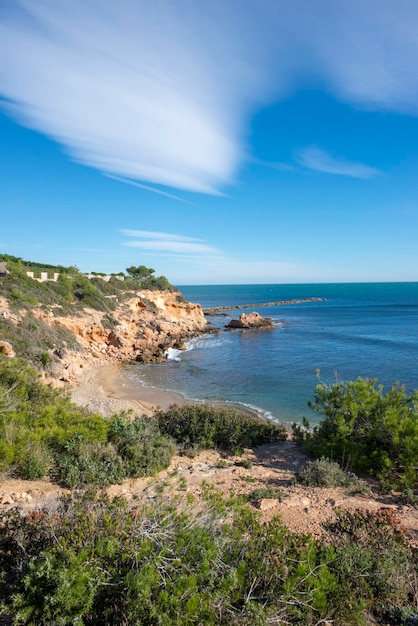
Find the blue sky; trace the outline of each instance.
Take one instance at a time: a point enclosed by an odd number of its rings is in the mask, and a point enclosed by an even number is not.
[[[83,271],[118,272],[133,264],[150,266],[176,284],[281,283],[418,280],[418,2],[409,0],[207,0],[65,0],[2,0],[0,7],[0,251],[28,259],[79,267]]]

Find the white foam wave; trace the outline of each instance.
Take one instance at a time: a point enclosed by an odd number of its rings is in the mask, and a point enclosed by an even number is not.
[[[195,349],[205,349],[212,348],[216,347],[225,343],[225,339],[218,338],[210,334],[206,334],[189,340],[185,343],[185,348],[181,350],[173,348],[169,348],[165,351],[164,356],[167,360],[181,362],[181,354]]]
[[[231,405],[234,407],[243,407],[252,411],[264,418],[274,422],[279,421],[273,415],[272,413],[255,405],[243,402],[235,401],[222,400],[221,403],[224,404]]]
[[[173,361],[181,361],[180,355],[182,351],[177,349],[172,348],[168,348],[164,353],[164,357],[168,360]]]

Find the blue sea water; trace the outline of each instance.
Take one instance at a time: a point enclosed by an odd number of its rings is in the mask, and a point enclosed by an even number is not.
[[[207,335],[190,340],[185,351],[171,351],[166,363],[133,366],[129,376],[147,385],[180,393],[189,399],[218,400],[255,407],[265,414],[284,423],[300,421],[304,415],[313,423],[318,417],[306,406],[319,380],[331,384],[337,380],[346,381],[362,377],[375,378],[387,388],[400,381],[410,391],[418,388],[418,283],[363,283],[353,284],[183,286],[179,289],[190,302],[199,302],[203,307],[224,306],[314,297],[324,297],[327,301],[233,311],[224,316],[215,316],[208,318],[212,325],[221,329],[220,335]],[[222,327],[232,318],[253,310],[274,320],[274,330],[225,332]]]

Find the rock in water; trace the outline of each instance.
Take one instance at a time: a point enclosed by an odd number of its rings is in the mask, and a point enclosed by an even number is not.
[[[258,312],[253,312],[248,314],[241,314],[238,320],[234,319],[230,321],[226,328],[229,329],[269,329],[274,328],[273,322],[271,318],[264,318]]]

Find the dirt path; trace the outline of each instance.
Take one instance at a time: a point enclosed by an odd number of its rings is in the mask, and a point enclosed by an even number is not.
[[[308,532],[318,537],[324,534],[323,522],[333,517],[336,508],[377,510],[382,507],[390,507],[396,512],[413,543],[418,546],[418,509],[379,492],[377,485],[369,481],[361,481],[362,495],[355,495],[345,488],[315,488],[293,484],[294,472],[302,468],[308,459],[293,442],[264,445],[254,450],[246,450],[241,457],[225,456],[216,451],[206,451],[193,458],[177,456],[173,458],[169,468],[151,478],[131,479],[105,489],[112,496],[122,496],[135,503],[143,500],[150,501],[159,495],[185,497],[192,494],[198,507],[202,491],[202,483],[209,484],[221,492],[250,495],[255,489],[279,488],[281,493],[275,492],[275,497],[260,498],[249,505],[259,509],[264,521],[280,513],[284,523],[291,529],[300,532]],[[69,491],[61,488],[48,480],[26,481],[6,478],[0,481],[0,506],[3,510],[18,507],[22,512],[45,507],[52,511],[58,506],[60,497]]]

